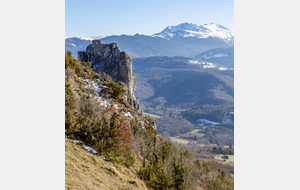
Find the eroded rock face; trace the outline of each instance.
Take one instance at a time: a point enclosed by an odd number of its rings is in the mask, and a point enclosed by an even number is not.
[[[101,75],[104,72],[111,77],[114,82],[122,82],[126,85],[124,87],[127,92],[124,96],[125,101],[128,102],[137,112],[139,109],[139,104],[138,100],[134,95],[136,88],[136,79],[134,74],[132,71],[132,63],[130,58],[127,53],[121,52],[119,48],[115,42],[110,44],[102,44],[100,49],[95,49],[92,44],[87,46],[86,51],[82,51],[78,52],[78,58],[79,62],[90,62],[94,72],[96,72]]]

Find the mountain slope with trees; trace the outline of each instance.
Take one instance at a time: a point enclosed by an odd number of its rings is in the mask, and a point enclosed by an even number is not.
[[[124,90],[121,83],[116,83],[104,74],[100,75],[92,70],[90,63],[84,62],[80,64],[73,58],[71,52],[66,52],[65,57],[65,122],[66,144],[66,189],[95,189],[96,186],[102,189],[120,189],[131,188],[146,189],[143,184],[149,189],[233,189],[234,184],[233,179],[227,169],[221,164],[213,160],[208,161],[200,159],[183,147],[173,144],[169,140],[158,134],[155,123],[148,117],[142,113],[138,113],[123,101],[123,96]],[[84,149],[88,149],[92,151],[95,156],[83,153]],[[78,145],[73,144],[72,142],[78,143]]]
[[[185,108],[207,104],[217,105],[224,104],[232,105],[234,101],[234,87],[232,77],[219,75],[215,73],[198,70],[178,69],[170,69],[150,68],[136,74],[137,80],[137,85],[136,96],[139,97],[140,101],[151,102],[155,103],[155,99],[161,99],[164,105],[168,107],[173,105]]]
[[[213,63],[220,64],[224,65],[224,66],[233,68],[234,66],[234,46],[230,46],[232,47],[224,47],[211,49],[201,53],[195,56],[195,58],[199,59]]]

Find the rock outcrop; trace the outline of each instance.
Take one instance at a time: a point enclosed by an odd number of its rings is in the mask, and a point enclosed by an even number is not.
[[[133,108],[137,111],[139,111],[139,105],[138,98],[136,98],[134,94],[136,89],[136,79],[134,74],[132,71],[132,62],[130,58],[126,52],[121,52],[119,48],[116,43],[106,44],[101,44],[101,40],[93,40],[93,44],[88,45],[85,51],[78,51],[78,59],[80,63],[85,62],[91,62],[91,66],[94,72],[96,72],[101,75],[103,72],[110,76],[114,82],[121,82],[127,93],[124,94],[124,100]]]

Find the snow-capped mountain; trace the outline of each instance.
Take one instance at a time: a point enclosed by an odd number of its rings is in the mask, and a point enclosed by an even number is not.
[[[207,38],[212,37],[216,37],[223,40],[227,42],[233,42],[234,38],[234,33],[229,29],[223,26],[216,23],[205,24],[199,26],[195,24],[189,23],[182,23],[176,26],[169,26],[165,28],[162,32],[154,34],[153,36],[159,36],[163,38],[170,39],[175,38],[186,37]]]
[[[65,40],[65,49],[71,51],[76,58],[77,52],[84,50],[90,44],[93,39],[101,39],[102,43],[106,44],[109,43],[117,43],[121,50],[127,52],[131,58],[157,56],[180,56],[193,57],[198,54],[210,49],[216,48],[234,46],[234,34],[230,29],[215,23],[206,24],[198,26],[197,24],[183,23],[176,26],[169,26],[159,33],[152,35],[144,35],[140,34],[130,35],[96,36],[88,37],[67,37]]]

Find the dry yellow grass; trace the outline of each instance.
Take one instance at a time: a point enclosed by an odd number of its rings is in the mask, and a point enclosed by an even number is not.
[[[139,190],[143,190],[149,189],[145,186],[144,182],[136,177],[134,168],[129,169],[123,166],[104,161],[102,158],[96,156],[89,152],[84,149],[82,144],[75,143],[71,140],[66,138],[65,143],[65,189],[72,190]]]
[[[221,155],[216,155],[214,158],[218,161],[224,164],[232,164],[233,166],[234,162],[234,155],[228,155],[229,158],[224,160],[226,160],[225,162]]]

